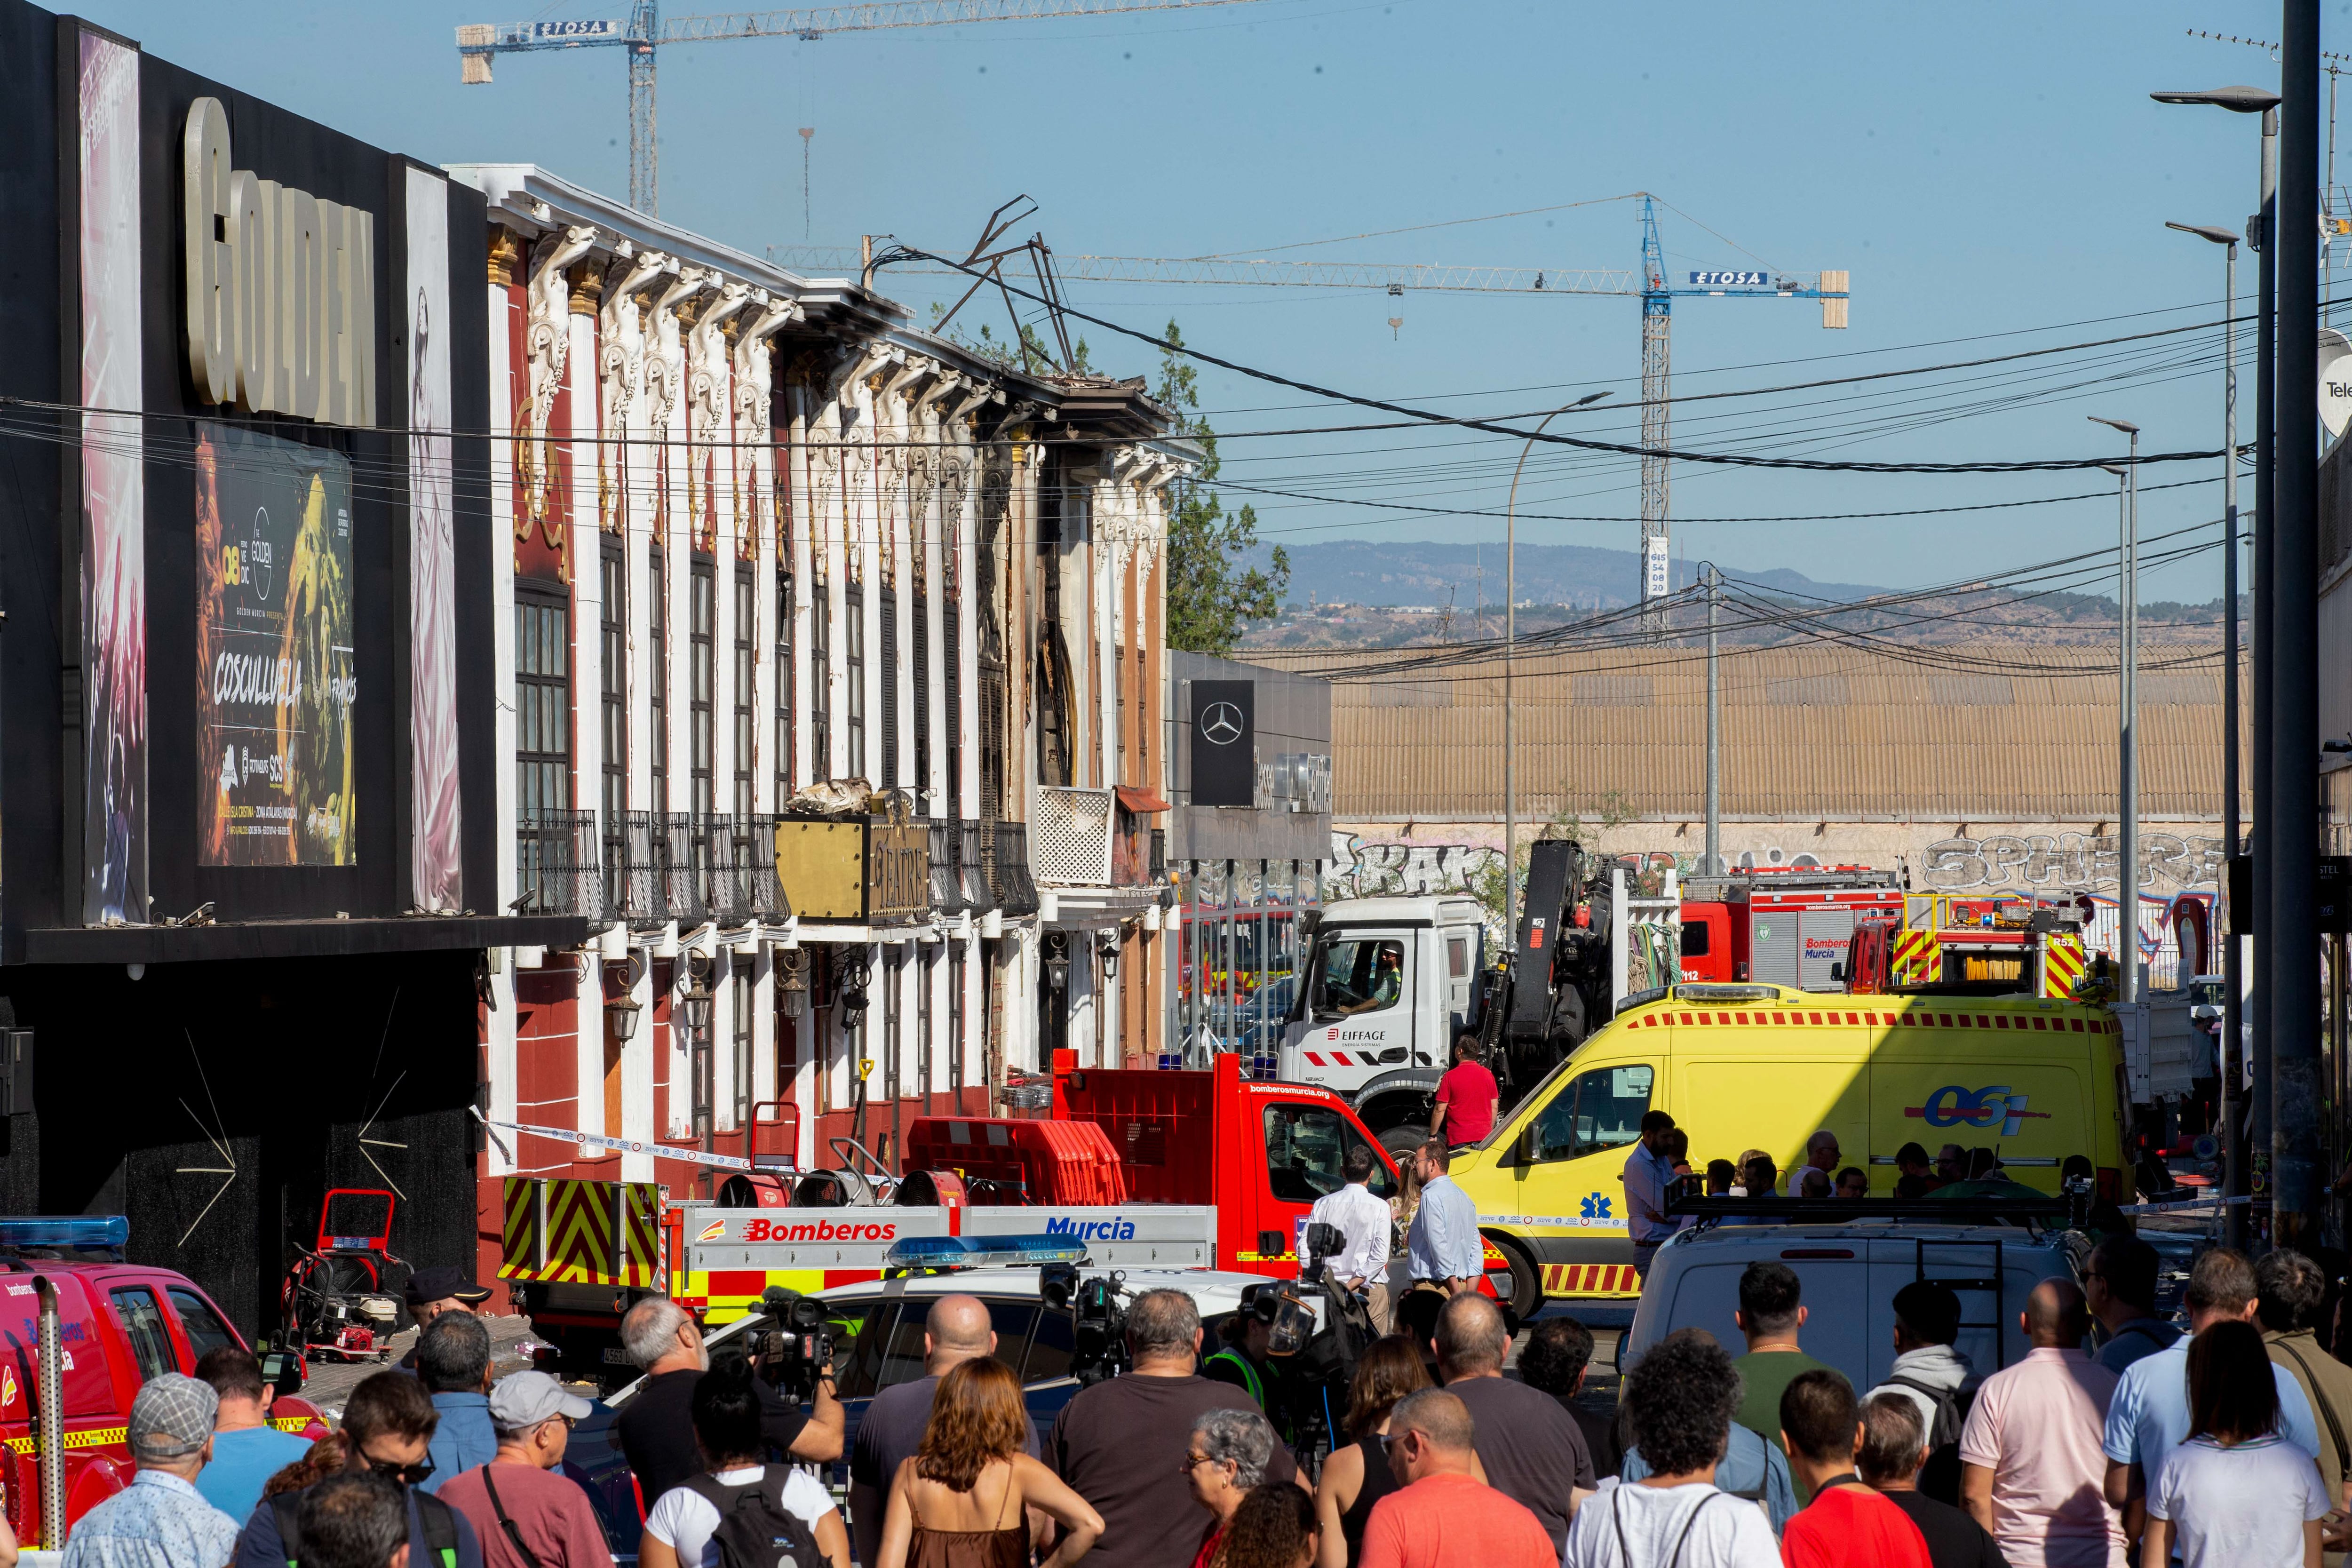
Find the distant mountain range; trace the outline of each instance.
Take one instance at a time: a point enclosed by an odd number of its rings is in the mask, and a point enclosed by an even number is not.
[[[1341,603],[1378,606],[1422,606],[1467,616],[1481,605],[1497,611],[1504,602],[1504,549],[1500,542],[1476,544],[1417,542],[1339,541],[1287,547],[1292,574],[1285,600],[1299,606]],[[1517,551],[1517,595],[1521,604],[1604,609],[1633,603],[1639,558],[1636,552],[1588,546],[1522,543]],[[1727,571],[1731,574],[1776,590],[1834,599],[1860,599],[1885,590],[1864,585],[1818,582],[1792,570]],[[1697,563],[1676,561],[1673,569],[1677,588],[1696,581]]]

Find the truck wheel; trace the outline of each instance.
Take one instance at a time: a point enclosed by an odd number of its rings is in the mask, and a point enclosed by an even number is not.
[[[1429,1138],[1426,1127],[1405,1123],[1381,1131],[1378,1135],[1381,1143],[1392,1158],[1401,1161],[1418,1148]]]
[[[1488,1237],[1490,1241],[1507,1260],[1507,1272],[1489,1271],[1489,1278],[1519,1322],[1524,1323],[1532,1319],[1544,1303],[1539,1270],[1519,1244],[1498,1237]]]

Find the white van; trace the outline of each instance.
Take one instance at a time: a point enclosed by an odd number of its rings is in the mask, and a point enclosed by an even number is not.
[[[1859,1393],[1886,1380],[1895,1359],[1893,1297],[1903,1287],[1920,1279],[1944,1283],[1958,1294],[1963,1325],[1955,1345],[1980,1379],[2021,1360],[2030,1348],[2018,1318],[2034,1284],[2053,1276],[2077,1281],[2091,1242],[2079,1232],[2048,1227],[1866,1219],[1839,1224],[1720,1225],[1676,1235],[1657,1252],[1631,1328],[1620,1344],[1618,1367],[1629,1371],[1651,1345],[1685,1326],[1704,1328],[1737,1357],[1746,1347],[1735,1318],[1741,1274],[1754,1261],[1782,1261],[1799,1275],[1808,1315],[1799,1339],[1806,1355],[1843,1371]]]

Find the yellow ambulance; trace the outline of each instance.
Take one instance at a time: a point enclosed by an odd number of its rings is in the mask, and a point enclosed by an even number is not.
[[[1621,1011],[1502,1120],[1484,1143],[1455,1154],[1450,1174],[1478,1205],[1489,1273],[1524,1317],[1548,1298],[1636,1298],[1640,1291],[1622,1177],[1646,1111],[1663,1109],[1688,1136],[1692,1169],[1760,1148],[1786,1173],[1802,1163],[1808,1139],[1824,1127],[1838,1137],[1842,1163],[1867,1171],[1872,1197],[1893,1196],[1895,1152],[1906,1142],[1992,1148],[2010,1178],[2054,1194],[2066,1156],[2089,1158],[2100,1197],[2130,1202],[2131,1168],[2123,1152],[2126,1091],[2119,1025],[2106,1007],[2023,994],[1822,994],[1765,984],[1684,984]]]

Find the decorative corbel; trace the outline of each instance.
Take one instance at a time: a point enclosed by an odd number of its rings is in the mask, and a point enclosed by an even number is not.
[[[638,252],[624,240],[608,268],[599,312],[600,369],[603,416],[599,472],[600,524],[606,532],[625,531],[627,477],[632,468],[627,444],[629,413],[643,391],[646,356],[645,308],[638,292],[663,270],[675,270],[676,263],[659,252]]]
[[[518,537],[524,536],[534,521],[549,529],[548,544],[560,550],[562,542],[551,518],[550,500],[555,480],[552,449],[547,435],[554,398],[562,383],[568,360],[571,287],[566,269],[590,251],[598,235],[593,226],[575,226],[541,239],[535,248],[527,297],[525,343],[528,392],[515,426],[523,435],[518,456],[518,479],[523,491],[518,510]]]

